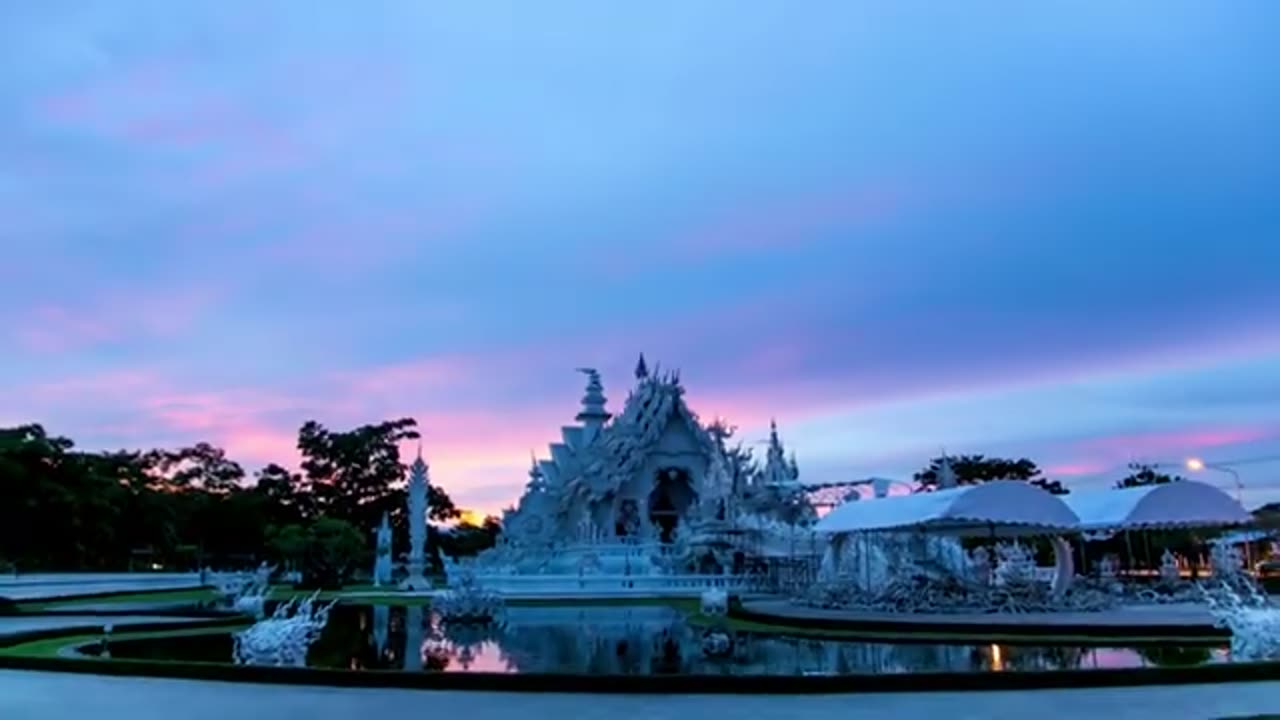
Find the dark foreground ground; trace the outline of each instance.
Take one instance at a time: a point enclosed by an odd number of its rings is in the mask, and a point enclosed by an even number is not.
[[[353,718],[466,718],[470,720],[552,719],[557,720],[686,720],[703,717],[734,718],[740,720],[788,720],[868,718],[975,720],[1015,719],[1022,720],[1160,718],[1164,720],[1245,717],[1280,710],[1280,682],[1075,690],[803,696],[653,696],[484,693],[262,685],[14,671],[0,671],[0,719],[19,720],[225,720],[229,718],[273,718],[277,720],[349,720]]]

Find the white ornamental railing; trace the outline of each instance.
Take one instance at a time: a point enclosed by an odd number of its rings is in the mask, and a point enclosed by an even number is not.
[[[754,589],[756,581],[751,577],[722,575],[610,575],[490,575],[476,574],[476,581],[481,587],[508,595],[567,595],[632,596],[697,596],[706,590],[744,591]]]

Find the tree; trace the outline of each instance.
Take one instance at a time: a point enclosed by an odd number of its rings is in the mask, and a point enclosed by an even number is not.
[[[978,454],[974,455],[963,455],[945,458],[949,462],[958,485],[979,484],[995,480],[1014,480],[1028,482],[1054,494],[1066,494],[1070,492],[1061,482],[1043,477],[1039,468],[1033,461],[1025,458],[1018,459],[990,458]],[[943,456],[931,460],[929,466],[914,475],[914,479],[926,490],[936,489],[938,482],[938,472],[944,460]]]
[[[272,463],[257,473],[253,487],[244,486],[244,470],[220,448],[202,441],[185,448],[86,452],[35,423],[0,429],[0,567],[27,572],[45,570],[125,570],[144,564],[189,569],[194,566],[241,567],[257,563],[265,552],[276,560],[298,564],[311,557],[326,583],[367,561],[363,550],[383,511],[390,514],[400,547],[407,547],[407,516],[399,442],[418,437],[413,419],[363,426],[349,432],[333,432],[314,422],[304,425],[299,434],[305,476]],[[444,524],[462,515],[443,487],[430,486],[430,521]],[[464,530],[466,547],[480,546],[497,536],[489,526]],[[316,525],[321,517],[350,522],[353,534],[332,524]],[[348,550],[359,559],[342,556]]]
[[[1128,466],[1129,474],[1115,483],[1116,489],[1163,484],[1178,481],[1185,481],[1183,477],[1160,472],[1156,466],[1140,463],[1130,463]]]
[[[300,567],[305,559],[308,539],[307,531],[302,525],[292,524],[282,527],[268,526],[266,533],[266,544],[273,561],[285,568],[292,569]]]
[[[253,492],[263,499],[268,515],[268,523],[278,527],[297,523],[314,516],[314,508],[309,495],[304,492],[304,485],[301,475],[290,472],[278,464],[272,463],[258,471]]]
[[[193,446],[171,451],[153,451],[150,458],[157,472],[164,476],[171,487],[182,489],[193,487],[216,493],[225,493],[240,487],[245,475],[243,468],[237,463],[226,458],[225,451],[206,442],[200,442]]]
[[[501,521],[493,516],[486,516],[482,524],[478,526],[468,523],[462,523],[446,532],[437,534],[440,553],[454,558],[473,556],[494,546],[501,531]]]
[[[303,457],[302,467],[318,513],[331,517],[347,520],[362,530],[373,530],[383,511],[387,510],[394,486],[403,481],[405,468],[401,461],[399,447],[402,442],[419,438],[415,419],[405,418],[372,425],[366,425],[347,432],[333,432],[314,421],[306,422],[299,431],[297,447]]]
[[[428,487],[428,519],[440,522],[447,522],[461,517],[461,511],[454,503],[443,487],[433,484]]]
[[[321,518],[313,522],[307,533],[303,571],[303,586],[330,589],[341,589],[350,579],[356,568],[366,559],[367,547],[363,533],[352,524],[335,518]]]

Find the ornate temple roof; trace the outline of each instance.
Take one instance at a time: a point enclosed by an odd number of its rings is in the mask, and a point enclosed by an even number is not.
[[[561,496],[561,510],[565,510],[576,497],[596,501],[609,497],[639,470],[650,453],[656,448],[672,419],[682,423],[709,455],[715,448],[714,442],[684,401],[684,391],[677,373],[638,373],[638,382],[627,398],[623,410],[605,427],[597,438],[567,463],[573,471],[566,477]]]

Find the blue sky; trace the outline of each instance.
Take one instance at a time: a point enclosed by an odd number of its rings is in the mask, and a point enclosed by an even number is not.
[[[90,447],[137,447],[212,440],[249,466],[292,459],[293,433],[308,418],[340,428],[408,413],[421,420],[437,478],[463,503],[496,510],[521,486],[529,450],[554,439],[576,411],[582,364],[601,367],[616,408],[638,352],[683,371],[696,412],[729,416],[754,437],[776,415],[809,480],[909,473],[938,451],[1029,455],[1072,485],[1106,482],[1128,461],[1177,462],[1192,454],[1223,460],[1280,454],[1280,93],[1268,30],[1280,19],[1273,3],[977,3],[954,9],[931,4],[656,2],[625,9],[592,3],[261,2],[251,11],[226,2],[11,2],[0,11],[0,338],[0,422],[40,421]],[[1243,467],[1251,501],[1280,499],[1280,464]]]

